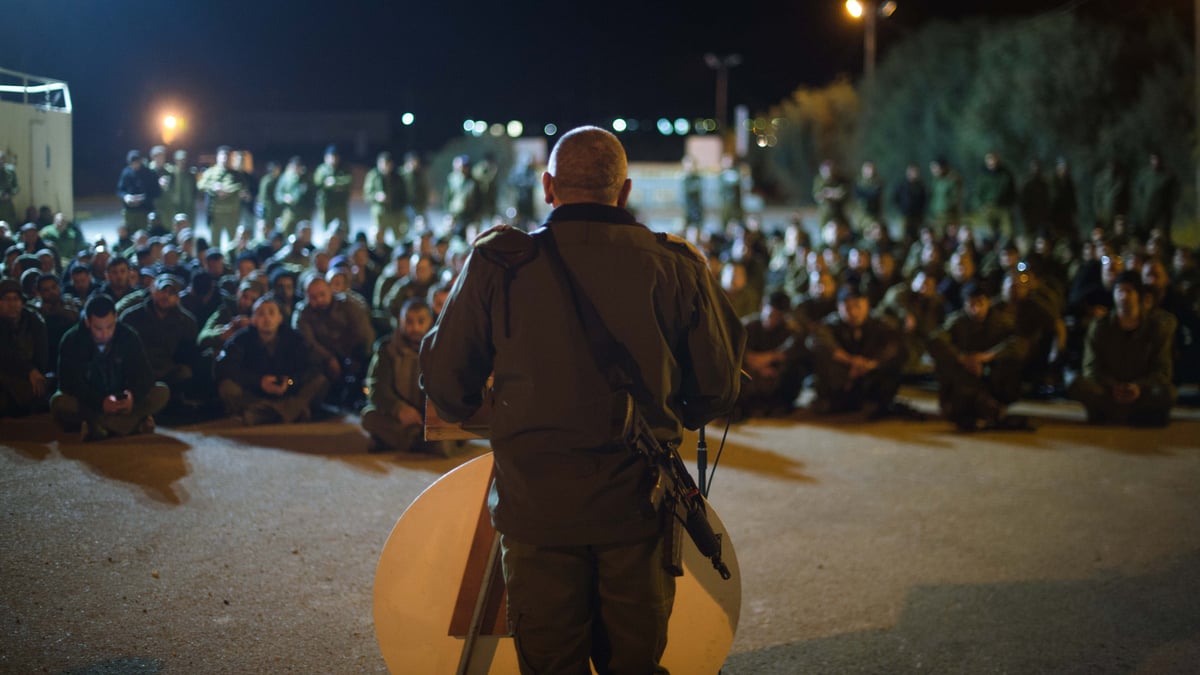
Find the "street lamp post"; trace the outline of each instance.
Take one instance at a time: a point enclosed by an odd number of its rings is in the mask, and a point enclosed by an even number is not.
[[[863,20],[864,26],[864,78],[870,80],[873,76],[876,59],[876,31],[878,19],[890,17],[896,10],[896,2],[889,0],[881,4],[876,0],[846,0],[845,5],[847,11],[852,17]]]
[[[731,54],[720,57],[712,53],[707,53],[704,60],[708,66],[716,71],[717,75],[716,88],[716,116],[719,130],[724,133],[726,128],[727,116],[728,71],[742,63],[742,57],[738,54]]]

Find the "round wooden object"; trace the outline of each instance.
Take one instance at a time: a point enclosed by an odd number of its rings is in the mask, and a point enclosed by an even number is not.
[[[452,615],[460,598],[472,542],[480,536],[481,511],[492,474],[492,457],[490,453],[458,467],[431,485],[404,511],[385,544],[377,567],[374,589],[374,620],[377,639],[390,673],[430,675],[457,673],[467,638],[451,634]],[[740,572],[733,544],[711,504],[707,510],[714,530],[722,536],[722,556],[733,577],[723,580],[684,533],[684,575],[678,579],[664,664],[673,673],[718,673],[731,646],[738,621],[741,601]],[[513,643],[510,637],[476,636],[466,673],[503,675],[519,673]],[[502,585],[504,580],[497,574],[494,583]]]

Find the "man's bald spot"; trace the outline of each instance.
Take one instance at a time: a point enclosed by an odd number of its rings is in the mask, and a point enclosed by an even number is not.
[[[609,204],[615,203],[627,178],[627,162],[625,150],[615,135],[597,127],[588,126],[574,129],[563,136],[554,147],[549,159],[547,171],[553,178],[555,190],[559,195],[572,201],[579,199]]]

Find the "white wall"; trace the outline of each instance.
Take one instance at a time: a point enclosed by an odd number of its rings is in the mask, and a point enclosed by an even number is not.
[[[54,211],[61,211],[73,219],[72,146],[71,117],[68,113],[0,100],[0,147],[7,151],[9,164],[13,165],[17,173],[20,190],[14,198],[14,205],[20,218],[29,205],[48,205]],[[14,227],[19,227],[21,223],[13,223]]]

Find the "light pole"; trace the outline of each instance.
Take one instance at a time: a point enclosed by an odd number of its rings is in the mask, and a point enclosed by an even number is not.
[[[731,54],[720,57],[713,53],[705,54],[705,63],[717,72],[716,89],[716,113],[718,128],[723,133],[725,133],[727,117],[727,105],[728,73],[730,69],[742,64],[742,57],[738,54]]]
[[[873,77],[876,55],[876,28],[878,19],[892,16],[898,5],[892,0],[880,3],[875,0],[846,0],[845,5],[847,11],[852,17],[863,20],[864,26],[864,78],[869,80]]]

